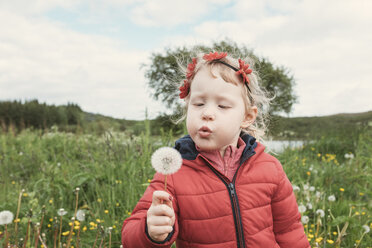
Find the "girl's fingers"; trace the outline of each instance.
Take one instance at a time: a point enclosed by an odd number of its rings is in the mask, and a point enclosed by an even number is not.
[[[152,235],[150,236],[155,236],[167,234],[173,231],[173,227],[171,226],[151,226],[151,230],[148,231],[151,232]]]
[[[153,216],[148,220],[148,224],[150,225],[157,226],[171,226],[173,225],[172,222],[171,218],[170,218],[166,216]]]
[[[150,215],[159,216],[166,216],[170,218],[173,218],[175,215],[174,210],[169,206],[164,204],[160,204],[162,205],[153,206],[149,209],[150,213],[149,213]]]
[[[162,204],[165,204],[172,208],[173,208],[172,203],[173,197],[168,193],[164,191],[154,191],[153,194],[152,204],[155,206]]]

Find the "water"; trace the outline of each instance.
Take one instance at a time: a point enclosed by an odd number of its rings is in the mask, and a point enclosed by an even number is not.
[[[266,150],[265,150],[266,152],[271,151],[278,153],[282,152],[284,149],[288,147],[293,148],[301,147],[304,143],[305,142],[300,140],[294,141],[283,140],[277,141],[273,140],[271,141],[267,141],[265,142]]]

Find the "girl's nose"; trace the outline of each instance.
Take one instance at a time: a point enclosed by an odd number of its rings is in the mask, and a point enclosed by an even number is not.
[[[207,110],[203,112],[202,115],[202,119],[207,121],[211,121],[214,120],[215,116],[214,118],[214,114],[210,113],[212,112]]]

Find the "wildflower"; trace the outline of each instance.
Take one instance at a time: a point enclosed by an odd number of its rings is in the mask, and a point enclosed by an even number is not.
[[[343,188],[338,189],[342,192],[344,192],[346,190]]]
[[[328,198],[328,199],[330,202],[334,202],[336,199],[334,195],[330,195]]]
[[[164,175],[166,175],[174,173],[179,170],[182,164],[182,158],[180,154],[176,149],[169,147],[163,147],[161,148],[160,148],[154,152],[151,158],[151,162],[154,169],[158,172]]]
[[[62,208],[58,210],[57,213],[59,216],[63,216],[67,214],[67,211],[66,211]]]
[[[318,190],[315,195],[316,195],[317,198],[320,198],[321,196],[321,194]]]
[[[309,188],[309,185],[305,184],[304,186],[303,184],[303,188],[306,192]]]
[[[310,186],[309,190],[312,192],[315,191],[315,187],[314,186]]]
[[[320,243],[323,239],[324,238],[320,237],[315,240],[317,243]]]
[[[354,158],[354,154],[352,153],[348,153],[343,156],[347,159],[351,159],[350,160]]]
[[[312,174],[310,173],[312,172],[308,171],[305,173],[309,176]]]
[[[29,195],[27,193],[23,193],[23,197],[27,197]]]
[[[360,197],[361,196],[364,196],[364,193],[363,192],[359,192]]]
[[[323,218],[325,214],[323,210],[322,209],[318,209],[316,212],[317,215],[320,215],[321,218]]]
[[[327,243],[332,244],[335,242],[332,240],[327,240]]]
[[[365,231],[363,232],[365,233],[369,233],[370,231],[370,227],[368,225],[364,225],[362,226]]]
[[[309,217],[307,216],[303,216],[301,217],[301,221],[303,224],[307,224],[309,220]]]
[[[116,203],[116,207],[119,207],[120,204],[118,203]]]
[[[296,185],[292,185],[293,191],[295,192],[300,191],[300,188]]]
[[[50,199],[49,202],[51,205],[53,203],[53,199]]]
[[[0,212],[0,225],[6,225],[12,223],[14,217],[13,213],[7,210],[5,210]]]
[[[67,232],[62,232],[62,235],[65,236],[69,235],[70,231],[65,231]]]
[[[103,199],[99,198],[98,197],[97,202],[101,203],[99,202],[102,202],[102,200]]]
[[[313,207],[311,203],[309,201],[306,205],[308,209],[312,209]]]
[[[334,235],[335,235],[339,234],[336,232],[331,233]]]
[[[82,230],[83,230],[84,233],[87,229],[87,227],[85,225]]]
[[[108,210],[104,210],[104,213],[107,214],[110,212]]]
[[[76,217],[78,221],[84,221],[85,219],[85,211],[83,210],[78,210],[76,214]]]
[[[300,213],[304,213],[306,210],[307,209],[306,206],[305,206],[301,204],[298,208]]]

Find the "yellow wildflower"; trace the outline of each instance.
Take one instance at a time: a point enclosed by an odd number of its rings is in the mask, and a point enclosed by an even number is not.
[[[361,196],[364,196],[364,193],[363,192],[359,192],[360,197]]]
[[[97,200],[99,203],[103,201],[101,200],[103,199],[99,198]]]
[[[333,235],[337,235],[337,232],[333,232]]]
[[[26,197],[29,195],[27,193],[23,193],[23,196]]]
[[[110,212],[108,210],[104,210],[104,213],[107,214]]]
[[[52,222],[53,222],[53,218],[50,218],[49,221]]]
[[[83,230],[84,233],[87,229],[87,227],[85,225],[82,230]]]
[[[346,190],[343,188],[338,189],[342,192],[344,192]]]
[[[320,243],[323,239],[324,238],[320,237],[315,240],[317,243]]]
[[[10,182],[14,185],[15,183],[15,181]]]
[[[20,222],[20,219],[18,218],[14,220],[14,223],[16,223]]]
[[[151,179],[148,179],[147,182],[150,183],[151,183]]]
[[[308,171],[305,173],[309,176],[312,174],[310,173],[312,172]]]
[[[49,229],[51,226],[50,224],[47,225]]]
[[[67,232],[62,232],[62,235],[65,236],[69,235],[70,231],[65,231]]]
[[[312,239],[313,237],[314,239],[314,235],[312,234],[308,234],[308,237]]]
[[[49,202],[51,205],[53,203],[53,199],[50,199]]]
[[[335,242],[332,240],[328,240],[326,241],[330,244],[333,244]]]
[[[118,208],[120,204],[118,203],[116,203],[116,205]]]

